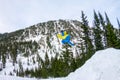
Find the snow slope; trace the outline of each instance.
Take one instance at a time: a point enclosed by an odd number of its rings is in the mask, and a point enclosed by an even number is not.
[[[96,55],[93,55],[91,59],[86,62],[82,67],[78,69],[73,73],[72,73],[64,80],[74,80],[72,79],[77,80],[120,80],[120,63],[119,65],[120,61],[120,50],[115,49],[111,48],[108,49],[99,51],[94,54]]]
[[[96,54],[92,56],[92,58],[87,61],[82,67],[78,69],[74,72],[69,74],[68,76],[64,78],[60,78],[46,79],[38,79],[41,80],[120,80],[120,63],[119,65],[120,61],[120,50],[111,48],[108,49],[102,50],[101,50],[95,53]],[[7,77],[3,76],[0,76],[0,79],[5,80],[39,80],[37,79],[33,79],[35,78],[30,79],[26,78],[15,77],[5,76]]]
[[[0,80],[38,80],[34,78],[24,78],[12,76],[6,76],[0,75]]]

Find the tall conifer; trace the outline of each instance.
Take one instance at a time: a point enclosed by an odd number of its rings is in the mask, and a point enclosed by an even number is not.
[[[94,28],[93,29],[94,33],[94,37],[95,43],[96,51],[99,50],[103,49],[102,39],[101,34],[102,32],[100,26],[100,21],[98,17],[98,16],[94,10]]]

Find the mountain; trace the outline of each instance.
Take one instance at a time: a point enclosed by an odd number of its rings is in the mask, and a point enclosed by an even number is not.
[[[82,23],[76,20],[56,20],[54,21],[50,21],[37,24],[29,27],[25,29],[18,30],[14,32],[2,34],[2,35],[0,39],[0,59],[3,63],[3,67],[6,68],[0,73],[3,74],[7,75],[9,74],[14,75],[18,75],[17,73],[21,71],[31,70],[33,69],[37,69],[41,67],[42,64],[43,66],[47,57],[51,62],[53,59],[53,62],[55,58],[59,59],[65,57],[70,56],[74,58],[78,57],[83,51],[83,49],[80,49],[84,46],[84,42],[83,38],[84,36],[83,32],[83,28],[81,27]],[[71,41],[76,44],[74,45],[76,46],[72,47],[68,45],[63,46],[60,39],[58,39],[56,35],[58,32],[59,34],[61,30],[66,30],[71,36]],[[68,55],[64,55],[67,51],[71,53]]]

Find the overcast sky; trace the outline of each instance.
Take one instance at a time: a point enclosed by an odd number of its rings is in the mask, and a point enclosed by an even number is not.
[[[100,11],[104,16],[104,12],[108,12],[107,13],[113,25],[117,26],[116,18],[120,19],[120,0],[0,0],[0,33],[2,33],[14,31],[20,29],[22,29],[41,22],[45,22],[50,20],[67,19],[74,19],[81,20],[81,11],[82,9],[87,16],[90,23],[91,24],[92,24],[93,16],[93,10]]]

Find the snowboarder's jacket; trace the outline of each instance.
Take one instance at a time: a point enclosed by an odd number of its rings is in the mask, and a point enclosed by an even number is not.
[[[67,43],[72,46],[75,45],[71,43],[70,40],[70,35],[65,31],[61,31],[61,34],[57,34],[57,37],[61,39],[62,39],[62,43],[64,44]]]
[[[64,38],[65,40],[67,36],[69,36],[66,31],[64,31],[62,32],[61,30],[61,34],[57,34],[57,37],[63,40]]]

